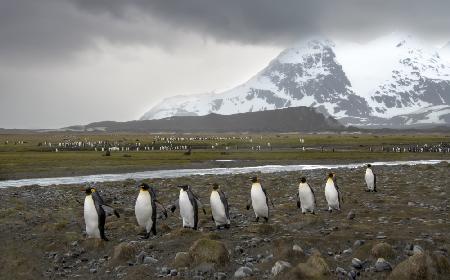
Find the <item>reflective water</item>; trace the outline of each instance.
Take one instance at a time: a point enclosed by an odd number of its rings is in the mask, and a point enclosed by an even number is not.
[[[271,173],[289,171],[295,171],[321,169],[354,168],[362,167],[366,163],[353,163],[351,164],[314,165],[271,165],[247,167],[221,168],[195,169],[154,170],[141,172],[114,174],[103,174],[83,176],[44,178],[10,180],[0,181],[0,188],[25,186],[30,185],[35,185],[46,186],[60,184],[83,184],[89,182],[101,182],[120,181],[128,179],[133,179],[137,180],[157,178],[172,178],[196,175],[213,175],[236,174],[255,173],[253,172]],[[450,162],[450,160],[419,160],[415,161],[402,161],[378,162],[370,163],[375,166],[380,165],[390,166],[399,165],[436,164],[443,161]]]

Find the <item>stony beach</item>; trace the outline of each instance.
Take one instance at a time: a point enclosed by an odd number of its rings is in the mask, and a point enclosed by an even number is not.
[[[158,235],[146,240],[140,238],[134,214],[134,204],[138,193],[137,182],[132,180],[96,184],[105,201],[117,209],[121,217],[107,217],[106,234],[110,242],[86,239],[84,232],[83,207],[84,194],[82,185],[32,186],[2,189],[0,199],[0,279],[153,279],[161,277],[176,279],[419,279],[446,279],[450,273],[449,258],[450,243],[449,196],[450,189],[449,164],[445,162],[434,165],[398,166],[375,167],[378,177],[378,193],[364,192],[364,168],[335,170],[344,199],[342,211],[327,213],[324,192],[325,180],[328,170],[258,174],[275,204],[268,223],[254,222],[254,213],[245,209],[250,190],[249,174],[210,176],[197,176],[169,179],[143,180],[156,188],[159,200],[166,206],[172,204],[178,196],[177,184],[190,184],[206,207],[207,215],[200,213],[200,229],[196,231],[182,228],[178,211],[157,222]],[[216,230],[211,218],[208,183],[218,182],[229,198],[232,224],[230,230]],[[306,176],[315,190],[318,207],[316,215],[302,215],[296,204],[296,193],[300,176]]]

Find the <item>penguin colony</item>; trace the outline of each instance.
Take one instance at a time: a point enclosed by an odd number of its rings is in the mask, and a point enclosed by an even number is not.
[[[84,203],[84,216],[86,228],[86,233],[89,238],[98,238],[108,241],[105,232],[105,225],[106,217],[114,214],[117,218],[121,217],[118,212],[104,201],[94,186],[88,186],[84,191],[86,195]],[[143,230],[142,238],[146,239],[152,235],[157,235],[156,224],[159,209],[164,217],[167,218],[167,211],[163,205],[158,202],[155,189],[144,182],[139,186],[139,192],[135,204],[135,214],[137,223]],[[206,216],[206,211],[198,197],[189,185],[179,185],[179,197],[169,210],[173,213],[178,207],[182,221],[183,228],[198,229],[198,212],[200,207]],[[257,176],[251,178],[251,187],[250,196],[245,209],[249,210],[252,206],[255,216],[255,221],[258,222],[261,218],[268,223],[270,215],[269,202],[273,209],[274,204]],[[228,199],[217,183],[213,183],[210,197],[211,217],[217,229],[228,229],[231,223],[230,218]],[[306,177],[301,177],[297,194],[297,206],[304,214],[308,213],[315,214],[316,204],[316,197],[313,189],[307,182]],[[340,211],[343,200],[341,192],[337,184],[336,173],[329,173],[324,189],[325,196],[330,214],[334,210]],[[376,192],[376,176],[368,163],[364,178],[367,186],[366,192]]]

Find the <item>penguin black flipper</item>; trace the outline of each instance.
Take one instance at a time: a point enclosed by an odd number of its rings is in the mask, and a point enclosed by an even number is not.
[[[374,177],[374,191],[376,191],[376,175],[377,174],[373,173]]]
[[[204,214],[206,215],[206,211],[203,205],[197,195],[192,192],[192,194],[197,202],[197,207],[201,207]]]
[[[92,196],[97,213],[98,217],[98,226],[100,234],[101,239],[108,241],[108,240],[105,235],[105,230],[106,214],[100,202],[102,201],[101,197],[98,195],[92,195]],[[93,194],[97,193],[95,192],[91,193]]]
[[[272,206],[273,208],[274,206],[274,204],[272,200],[268,195],[266,190],[262,187],[262,186],[261,184],[261,188],[264,193],[266,197],[266,204],[269,205],[269,199]]]
[[[297,207],[300,208],[301,208],[300,199],[299,193],[297,191],[297,200],[296,204],[297,202]]]
[[[197,202],[198,200],[193,192],[189,189],[187,191],[188,197],[192,206],[193,206],[194,214],[194,230],[197,230],[198,226],[198,206]]]
[[[308,186],[310,189],[313,195],[314,201],[314,205],[317,205],[316,200],[315,192],[314,191],[312,187],[308,184]]]
[[[223,205],[224,205],[225,211],[225,212],[227,219],[230,219],[229,211],[229,207],[227,199],[224,193],[222,192],[224,191],[219,190],[218,192]]]

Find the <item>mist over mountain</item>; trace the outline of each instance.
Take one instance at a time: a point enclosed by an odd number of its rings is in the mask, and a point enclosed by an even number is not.
[[[175,116],[200,116],[212,113],[226,115],[301,106],[314,107],[318,111],[334,117],[344,124],[365,127],[396,127],[434,125],[450,125],[450,60],[446,59],[448,46],[441,48],[431,48],[409,35],[398,33],[393,33],[364,44],[348,43],[342,42],[338,44],[326,38],[318,37],[302,41],[283,51],[263,69],[245,83],[222,93],[210,93],[195,95],[178,96],[165,99],[142,116],[142,120],[157,119]]]

